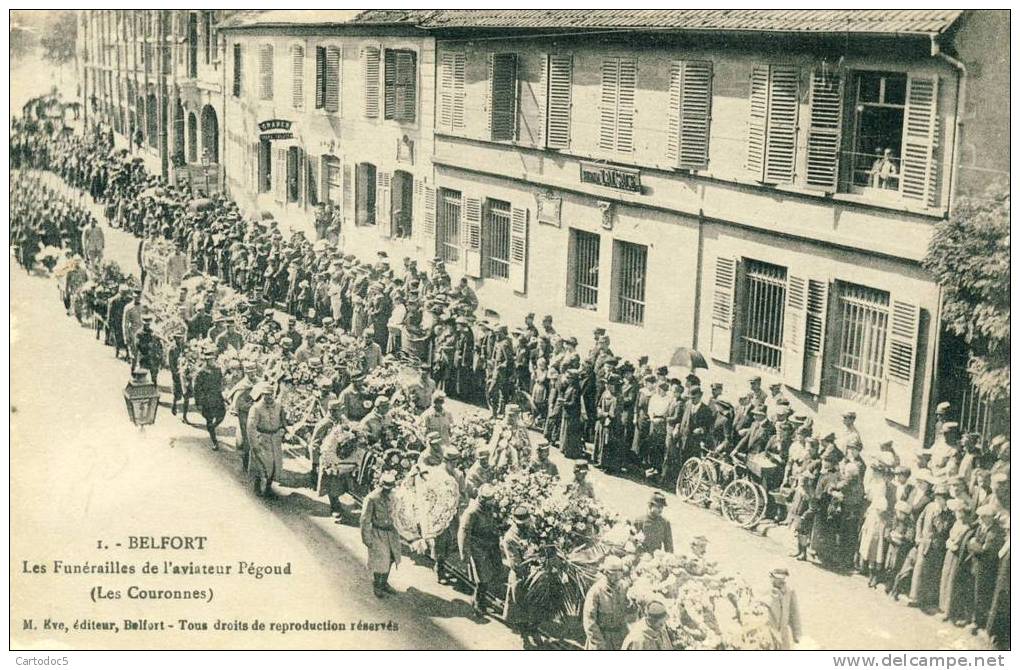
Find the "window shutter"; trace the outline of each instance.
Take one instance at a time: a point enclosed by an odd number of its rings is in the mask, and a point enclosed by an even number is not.
[[[920,202],[926,206],[933,207],[938,205],[936,186],[937,169],[935,163],[935,150],[937,143],[937,116],[938,78],[908,76],[900,172],[900,188],[902,197]]]
[[[666,148],[668,161],[677,167],[694,170],[707,168],[712,94],[712,63],[705,61],[675,61],[671,64],[669,96],[668,133]]]
[[[260,89],[259,91],[261,100],[272,100],[273,96],[273,49],[272,45],[262,45],[260,48],[259,58],[260,68]]]
[[[241,44],[233,44],[233,60],[234,64],[233,77],[233,93],[234,97],[240,97],[242,89],[243,63],[243,48]]]
[[[376,47],[363,47],[362,52],[362,74],[364,97],[364,114],[366,118],[379,118],[379,88],[380,66],[380,49]]]
[[[750,83],[750,92],[748,126],[746,169],[750,172],[753,179],[761,182],[764,178],[764,167],[765,163],[769,81],[769,66],[755,66],[752,71]]]
[[[827,321],[828,293],[828,281],[810,279],[807,284],[806,329],[804,348],[804,381],[802,390],[817,395],[821,393],[824,359],[825,333]]]
[[[463,53],[458,53],[454,55],[453,69],[453,99],[452,128],[457,129],[464,127],[464,107],[465,87],[466,55]]]
[[[416,66],[416,54],[411,52],[398,52],[396,58],[396,73],[395,110],[396,118],[403,121],[414,121],[416,117],[416,89],[417,85]]]
[[[547,116],[546,147],[556,149],[568,149],[570,144],[570,131],[572,76],[572,55],[552,55],[548,56],[547,75],[548,88],[547,99]]]
[[[294,45],[291,50],[292,60],[292,88],[293,98],[292,102],[295,109],[301,110],[304,106],[304,90],[303,85],[304,63],[304,48],[299,45]]]
[[[616,108],[619,88],[619,58],[608,58],[603,60],[601,68],[601,87],[599,113],[599,148],[608,151],[615,151],[618,119]]]
[[[396,106],[396,90],[397,68],[396,60],[397,54],[391,50],[386,50],[384,54],[384,75],[383,79],[384,89],[384,119],[392,119],[396,118],[395,108]]]
[[[421,231],[422,238],[421,243],[426,252],[429,256],[434,255],[436,250],[436,193],[435,188],[428,186],[422,186],[422,205],[421,209],[423,213]]]
[[[516,139],[517,97],[518,82],[517,77],[517,55],[513,53],[494,53],[489,55],[489,121],[490,139],[494,141],[512,141]]]
[[[440,57],[438,84],[439,97],[438,104],[438,116],[437,125],[440,130],[452,131],[453,105],[453,78],[454,58],[456,54],[452,52],[443,52]]]
[[[325,66],[324,106],[327,112],[339,112],[339,99],[341,83],[341,52],[339,47],[331,46],[326,48]]]
[[[710,342],[710,355],[715,359],[722,362],[730,362],[734,329],[735,297],[736,292],[737,260],[732,258],[718,257],[716,260],[714,290],[712,309],[712,328]]]
[[[783,319],[783,341],[782,370],[784,383],[792,389],[801,390],[803,384],[805,351],[807,295],[807,279],[789,274],[787,281],[786,301]]]
[[[466,229],[464,254],[465,260],[465,272],[468,276],[481,277],[481,258],[482,210],[481,201],[477,198],[467,197],[464,202],[464,218]]]
[[[806,187],[832,193],[837,190],[841,144],[843,98],[843,78],[841,73],[817,70],[812,73],[810,96],[810,125],[807,137]]]
[[[769,183],[790,183],[794,180],[796,157],[796,136],[799,105],[799,70],[793,66],[770,66],[770,87],[767,128],[767,143],[765,173],[765,181]]]
[[[619,93],[617,109],[618,120],[617,125],[616,150],[620,152],[632,152],[634,148],[634,125],[637,66],[636,59],[621,59],[619,67]]]
[[[920,310],[917,305],[898,300],[893,300],[891,306],[889,335],[887,340],[884,365],[885,371],[886,402],[885,411],[886,418],[908,428],[911,424],[917,344],[920,321]]]
[[[315,65],[315,109],[321,109],[325,106],[326,69],[326,52],[325,47],[317,46],[315,49],[316,58]]]
[[[376,180],[376,224],[381,237],[388,238],[392,236],[391,211],[391,174],[378,169]]]
[[[348,163],[343,165],[343,199],[342,212],[344,220],[349,223],[354,223],[356,217],[354,209],[354,178],[352,166]]]
[[[275,187],[275,199],[281,204],[286,201],[286,190],[288,174],[287,167],[287,151],[284,149],[278,149],[276,153],[276,165],[273,172],[276,180]]]
[[[512,208],[511,214],[510,237],[510,258],[509,277],[511,286],[516,293],[526,293],[527,261],[528,209]]]

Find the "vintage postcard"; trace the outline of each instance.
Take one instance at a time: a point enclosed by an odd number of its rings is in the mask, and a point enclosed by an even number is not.
[[[1010,645],[1009,10],[929,9],[392,9],[352,10],[90,9],[10,12],[10,641],[12,650],[867,650],[908,665],[900,650],[953,651],[992,661]]]

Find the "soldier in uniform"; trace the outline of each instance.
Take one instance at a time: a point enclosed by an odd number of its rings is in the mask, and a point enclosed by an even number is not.
[[[523,538],[530,520],[530,513],[524,506],[517,506],[512,513],[512,521],[509,528],[501,538],[500,545],[503,565],[508,570],[507,587],[502,618],[510,628],[521,635],[526,646],[538,643],[537,618],[544,614],[529,612],[523,602],[524,589],[530,574],[529,568],[523,564],[529,556],[526,552],[528,545]]]
[[[624,570],[623,562],[613,554],[605,558],[601,567],[601,573],[589,590],[585,597],[582,612],[582,620],[586,637],[585,650],[620,650],[627,635],[628,601],[625,590],[620,583]]]
[[[535,455],[528,465],[528,471],[534,473],[536,472],[546,474],[555,479],[559,479],[559,473],[558,466],[549,460],[550,446],[548,442],[543,441],[538,444],[535,449]]]
[[[219,450],[219,445],[216,430],[225,417],[226,407],[223,395],[224,380],[222,373],[216,363],[216,351],[214,347],[205,349],[203,367],[196,374],[193,382],[194,396],[197,405],[206,423],[206,427],[212,443],[213,450]]]
[[[373,591],[376,597],[381,598],[397,592],[387,583],[391,567],[398,566],[401,559],[401,548],[399,536],[393,524],[391,513],[391,494],[396,485],[396,478],[393,472],[383,472],[380,477],[378,486],[364,499],[360,522],[361,540],[368,550],[368,569],[373,573]]]
[[[457,482],[459,503],[458,515],[454,516],[447,528],[430,542],[431,556],[434,562],[434,571],[440,584],[448,584],[450,579],[446,565],[446,559],[455,551],[458,538],[459,513],[465,510],[467,502],[465,475],[457,466],[460,455],[456,448],[447,445],[442,452],[445,472]]]
[[[146,314],[142,319],[142,327],[136,338],[135,353],[132,363],[132,372],[139,367],[148,371],[153,384],[158,384],[158,375],[163,358],[162,349],[159,341],[151,328],[152,317]]]
[[[474,498],[479,490],[482,486],[491,482],[495,479],[495,472],[490,463],[491,450],[482,441],[480,446],[476,450],[476,460],[468,470],[465,476],[465,491],[468,498]]]
[[[368,414],[369,408],[365,406],[366,401],[369,401],[364,385],[364,375],[358,371],[351,375],[349,385],[343,389],[339,395],[338,400],[342,403],[344,416],[351,422],[359,422]]]
[[[440,390],[435,390],[432,395],[432,406],[425,410],[419,418],[419,423],[425,434],[434,433],[438,434],[442,445],[449,445],[451,440],[453,420],[451,415],[445,409],[446,394]]]
[[[667,552],[672,553],[674,549],[672,531],[670,522],[663,517],[663,511],[667,503],[665,496],[661,491],[654,491],[648,505],[648,512],[634,522],[635,528],[644,535],[639,551],[643,552],[652,553],[660,549]]]
[[[796,593],[787,583],[789,572],[786,568],[778,568],[771,571],[772,589],[767,603],[770,625],[777,640],[780,650],[790,650],[793,644],[799,642],[801,634],[801,625],[799,608]]]
[[[632,625],[622,647],[623,650],[645,650],[668,651],[673,650],[673,645],[665,625],[668,611],[660,600],[653,600],[645,606],[645,616]]]
[[[470,578],[473,584],[472,604],[477,618],[484,618],[485,614],[484,598],[502,577],[502,560],[500,542],[500,523],[493,502],[493,488],[487,482],[477,489],[477,498],[471,500],[460,519],[457,535],[460,558],[468,565]]]
[[[567,485],[567,493],[570,498],[595,498],[594,488],[587,478],[589,467],[588,463],[584,461],[575,462],[573,469],[574,475],[574,480]]]

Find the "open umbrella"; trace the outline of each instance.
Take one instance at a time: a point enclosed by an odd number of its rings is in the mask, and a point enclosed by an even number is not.
[[[708,369],[708,365],[704,356],[696,350],[686,347],[678,347],[674,352],[670,360],[669,366],[686,367],[692,370],[699,368]]]

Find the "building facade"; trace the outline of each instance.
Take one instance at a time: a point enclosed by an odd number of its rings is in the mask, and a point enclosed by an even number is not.
[[[210,104],[225,131],[219,143],[226,190],[254,216],[267,212],[293,228],[324,235],[315,222],[325,207],[342,219],[343,245],[354,253],[443,260],[454,278],[467,277],[490,316],[519,323],[526,313],[553,314],[558,330],[577,335],[586,349],[593,328],[606,328],[616,353],[662,362],[679,346],[696,348],[709,359],[711,378],[740,393],[752,374],[782,385],[795,410],[816,414],[823,425],[838,425],[841,413],[853,409],[870,445],[882,437],[915,447],[925,439],[940,370],[940,289],[920,267],[936,222],[948,216],[958,194],[977,192],[990,176],[1008,169],[1002,151],[977,151],[977,146],[1008,131],[1008,116],[966,95],[999,86],[1009,63],[981,46],[982,36],[1003,35],[1003,14],[944,10],[820,12],[746,11],[739,19],[710,10],[528,12],[470,10],[409,12],[369,11],[350,17],[284,12],[242,13],[217,25],[221,52],[206,86],[207,100],[180,93],[186,112]]]

